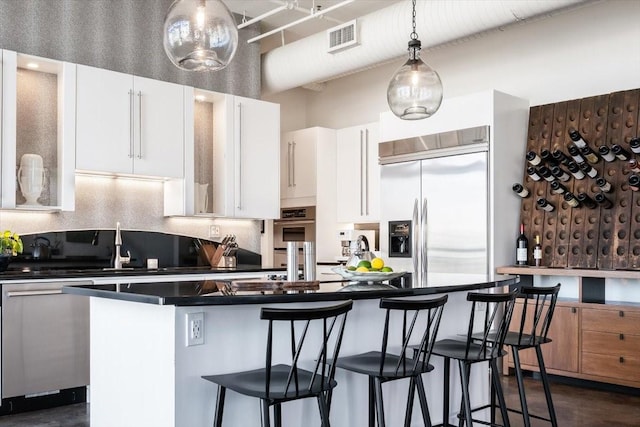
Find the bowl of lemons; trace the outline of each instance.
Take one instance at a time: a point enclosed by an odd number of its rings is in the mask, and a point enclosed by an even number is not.
[[[397,271],[385,264],[384,259],[377,257],[370,260],[361,260],[356,266],[352,265],[347,267],[343,266],[336,267],[331,270],[344,278],[356,281],[375,282],[390,280],[401,276],[405,274],[405,271]]]

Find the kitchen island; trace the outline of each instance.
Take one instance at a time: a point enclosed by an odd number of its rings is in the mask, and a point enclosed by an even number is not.
[[[445,307],[439,337],[443,338],[465,332],[470,309],[465,297],[468,291],[515,285],[518,279],[509,277],[504,280],[449,287],[380,289],[369,291],[351,291],[347,283],[321,283],[319,289],[311,291],[288,291],[281,289],[266,291],[218,291],[219,285],[211,281],[192,281],[144,283],[121,283],[63,287],[63,292],[90,297],[91,370],[90,393],[92,427],[113,426],[195,427],[212,425],[216,388],[200,376],[263,367],[266,341],[266,322],[259,320],[260,309],[265,306],[312,307],[349,299],[354,300],[354,306],[348,317],[341,354],[347,355],[379,348],[384,318],[378,306],[381,297],[422,297],[448,292],[450,300]],[[338,370],[336,377],[339,385],[335,392],[331,410],[331,419],[334,426],[367,425],[367,378]],[[260,408],[256,400],[232,393],[227,396],[225,408],[225,427],[259,426]],[[408,382],[398,381],[384,386],[388,425],[396,425],[403,418]],[[434,424],[442,420],[442,361],[434,357],[435,370],[424,377]],[[283,406],[283,425],[308,425],[318,418],[315,401],[290,402]],[[486,401],[489,389],[489,377],[485,368],[472,371],[472,404]],[[188,335],[188,317],[202,315],[202,344],[191,345]],[[458,380],[452,380],[452,403],[460,397]],[[458,405],[453,403],[449,421],[454,423]],[[302,362],[303,366],[314,363],[312,356]]]

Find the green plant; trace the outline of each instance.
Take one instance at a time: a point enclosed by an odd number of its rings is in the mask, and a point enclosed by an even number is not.
[[[23,244],[21,239],[19,235],[8,230],[5,230],[0,236],[0,255],[10,255],[15,256],[23,251]]]

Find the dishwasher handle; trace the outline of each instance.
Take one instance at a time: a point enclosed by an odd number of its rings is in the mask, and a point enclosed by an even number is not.
[[[37,290],[15,291],[7,291],[7,297],[23,297],[32,296],[51,295],[62,294],[62,289],[45,289],[41,290]]]

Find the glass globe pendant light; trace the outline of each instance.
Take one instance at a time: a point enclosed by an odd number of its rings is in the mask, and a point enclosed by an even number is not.
[[[230,62],[234,56],[238,45],[238,33],[235,21],[230,11],[221,0],[175,0],[168,10],[164,23],[163,40],[164,49],[171,62],[179,68],[191,71],[215,71],[225,68]]]
[[[416,32],[416,0],[412,0],[413,12],[412,18],[413,28],[408,45],[409,57],[408,61],[396,71],[389,84],[387,92],[387,101],[392,112],[398,117],[405,120],[415,120],[427,118],[434,114],[440,107],[443,95],[443,87],[438,73],[420,59],[421,43]]]

